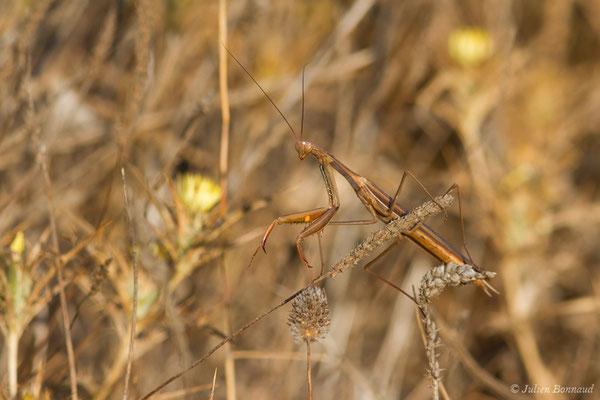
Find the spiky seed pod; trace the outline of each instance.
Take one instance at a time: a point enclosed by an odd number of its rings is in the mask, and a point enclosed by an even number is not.
[[[492,278],[496,275],[494,272],[486,271],[479,271],[472,266],[467,264],[463,265],[459,265],[453,262],[451,262],[431,269],[423,276],[419,290],[420,298],[419,303],[423,302],[428,303],[435,297],[448,287],[455,286],[460,286],[472,283],[478,280],[486,280]]]
[[[420,305],[421,310],[424,316],[423,316],[422,321],[426,339],[426,354],[428,361],[429,367],[427,371],[433,391],[432,399],[439,399],[439,385],[441,381],[441,370],[438,359],[437,348],[441,346],[441,341],[437,335],[438,330],[431,316],[430,306],[426,303]]]
[[[324,339],[328,332],[331,321],[326,294],[324,289],[314,286],[310,286],[297,296],[292,303],[292,309],[288,319],[288,323],[293,338],[296,343],[307,342],[320,341]]]

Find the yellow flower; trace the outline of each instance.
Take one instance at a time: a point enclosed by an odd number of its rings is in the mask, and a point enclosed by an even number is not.
[[[207,212],[217,204],[221,198],[222,194],[222,190],[220,186],[210,179],[197,174],[188,173],[183,175],[178,178],[178,183],[177,187],[180,200],[190,213],[195,214]]]
[[[448,44],[448,51],[451,58],[456,62],[466,67],[473,67],[479,65],[491,57],[494,50],[494,43],[492,38],[488,32],[480,28],[471,27],[473,28],[464,28],[456,29],[450,33]]]
[[[25,244],[24,235],[22,231],[18,231],[10,245],[10,250],[17,255],[21,256],[24,250]]]

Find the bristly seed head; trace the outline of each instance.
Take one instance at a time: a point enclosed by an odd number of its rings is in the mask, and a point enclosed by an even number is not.
[[[319,341],[323,340],[327,335],[331,321],[326,294],[324,289],[314,286],[310,286],[294,299],[288,321],[291,333],[296,343]]]
[[[424,304],[428,303],[448,287],[461,286],[469,284],[479,280],[484,281],[493,278],[496,274],[490,271],[479,271],[469,264],[460,265],[453,262],[446,263],[448,264],[443,264],[428,271],[422,278],[419,290],[419,303]]]

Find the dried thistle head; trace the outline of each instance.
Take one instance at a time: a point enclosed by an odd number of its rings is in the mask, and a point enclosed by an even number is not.
[[[92,274],[91,279],[92,283],[90,293],[94,293],[98,291],[103,282],[107,281],[108,273],[108,268],[111,262],[112,262],[112,258],[107,258],[105,262],[97,266],[94,270]]]
[[[288,324],[295,343],[319,341],[323,340],[329,331],[329,327],[331,322],[326,294],[324,289],[314,286],[310,286],[300,293],[292,303],[292,308],[288,320]]]

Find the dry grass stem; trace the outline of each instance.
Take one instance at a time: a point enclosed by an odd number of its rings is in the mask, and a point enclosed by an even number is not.
[[[378,248],[389,241],[394,240],[400,235],[410,232],[420,225],[429,217],[442,211],[439,206],[446,208],[450,206],[454,200],[454,196],[447,194],[443,196],[435,198],[435,202],[429,201],[418,207],[409,213],[391,222],[377,231],[372,233],[351,252],[332,268],[328,275],[334,276],[356,265],[374,252]]]
[[[227,43],[227,7],[226,0],[219,0],[219,15],[218,19],[219,23],[219,43],[217,44],[219,47],[219,89],[221,100],[221,140],[220,145],[219,168],[221,179],[221,186],[224,190],[220,205],[220,212],[222,217],[226,214],[227,206],[227,186],[229,146],[230,109],[229,104],[227,62],[227,52],[223,45]]]
[[[306,351],[307,373],[308,395],[309,400],[313,400],[312,381],[311,356],[310,343],[311,343],[308,339],[306,342]]]
[[[50,178],[46,148],[44,145],[40,145],[38,157],[41,164],[46,190],[47,207],[50,221],[54,251],[54,260],[60,301],[67,353],[69,364],[69,372],[71,387],[71,395],[74,400],[78,400],[77,378],[76,365],[70,326],[70,322],[68,310],[68,305],[65,293],[65,282],[63,274],[63,266],[61,260],[61,254],[58,236],[58,231],[52,195],[52,183]]]
[[[209,400],[213,400],[214,396],[215,389],[216,385],[217,369],[215,368],[213,379],[211,386],[210,394],[209,396]]]
[[[424,315],[422,321],[426,338],[425,341],[426,354],[428,361],[428,375],[431,382],[432,390],[432,397],[434,400],[438,400],[439,396],[441,377],[441,369],[439,365],[437,349],[442,344],[437,334],[438,330],[431,316],[428,303],[419,307]]]
[[[125,209],[129,231],[131,247],[131,253],[133,276],[133,292],[131,316],[131,322],[127,361],[123,393],[122,398],[123,400],[127,399],[130,378],[132,369],[134,348],[136,335],[137,307],[138,305],[138,273],[137,248],[136,239],[127,191],[127,185],[124,167],[121,171]]]
[[[219,0],[218,24],[219,54],[219,85],[221,116],[221,125],[219,162],[220,186],[222,190],[222,194],[219,205],[219,211],[221,218],[225,218],[227,214],[227,202],[228,196],[227,192],[228,184],[230,113],[228,86],[227,53],[223,45],[227,42],[227,4],[226,0]],[[228,336],[231,332],[230,317],[231,319],[230,308],[231,298],[228,266],[224,252],[220,257],[220,261],[223,278],[223,289],[224,303],[223,324],[224,334]],[[235,400],[237,396],[235,373],[235,360],[231,355],[232,351],[231,346],[229,343],[225,345],[226,358],[225,367],[226,395],[228,400]]]

